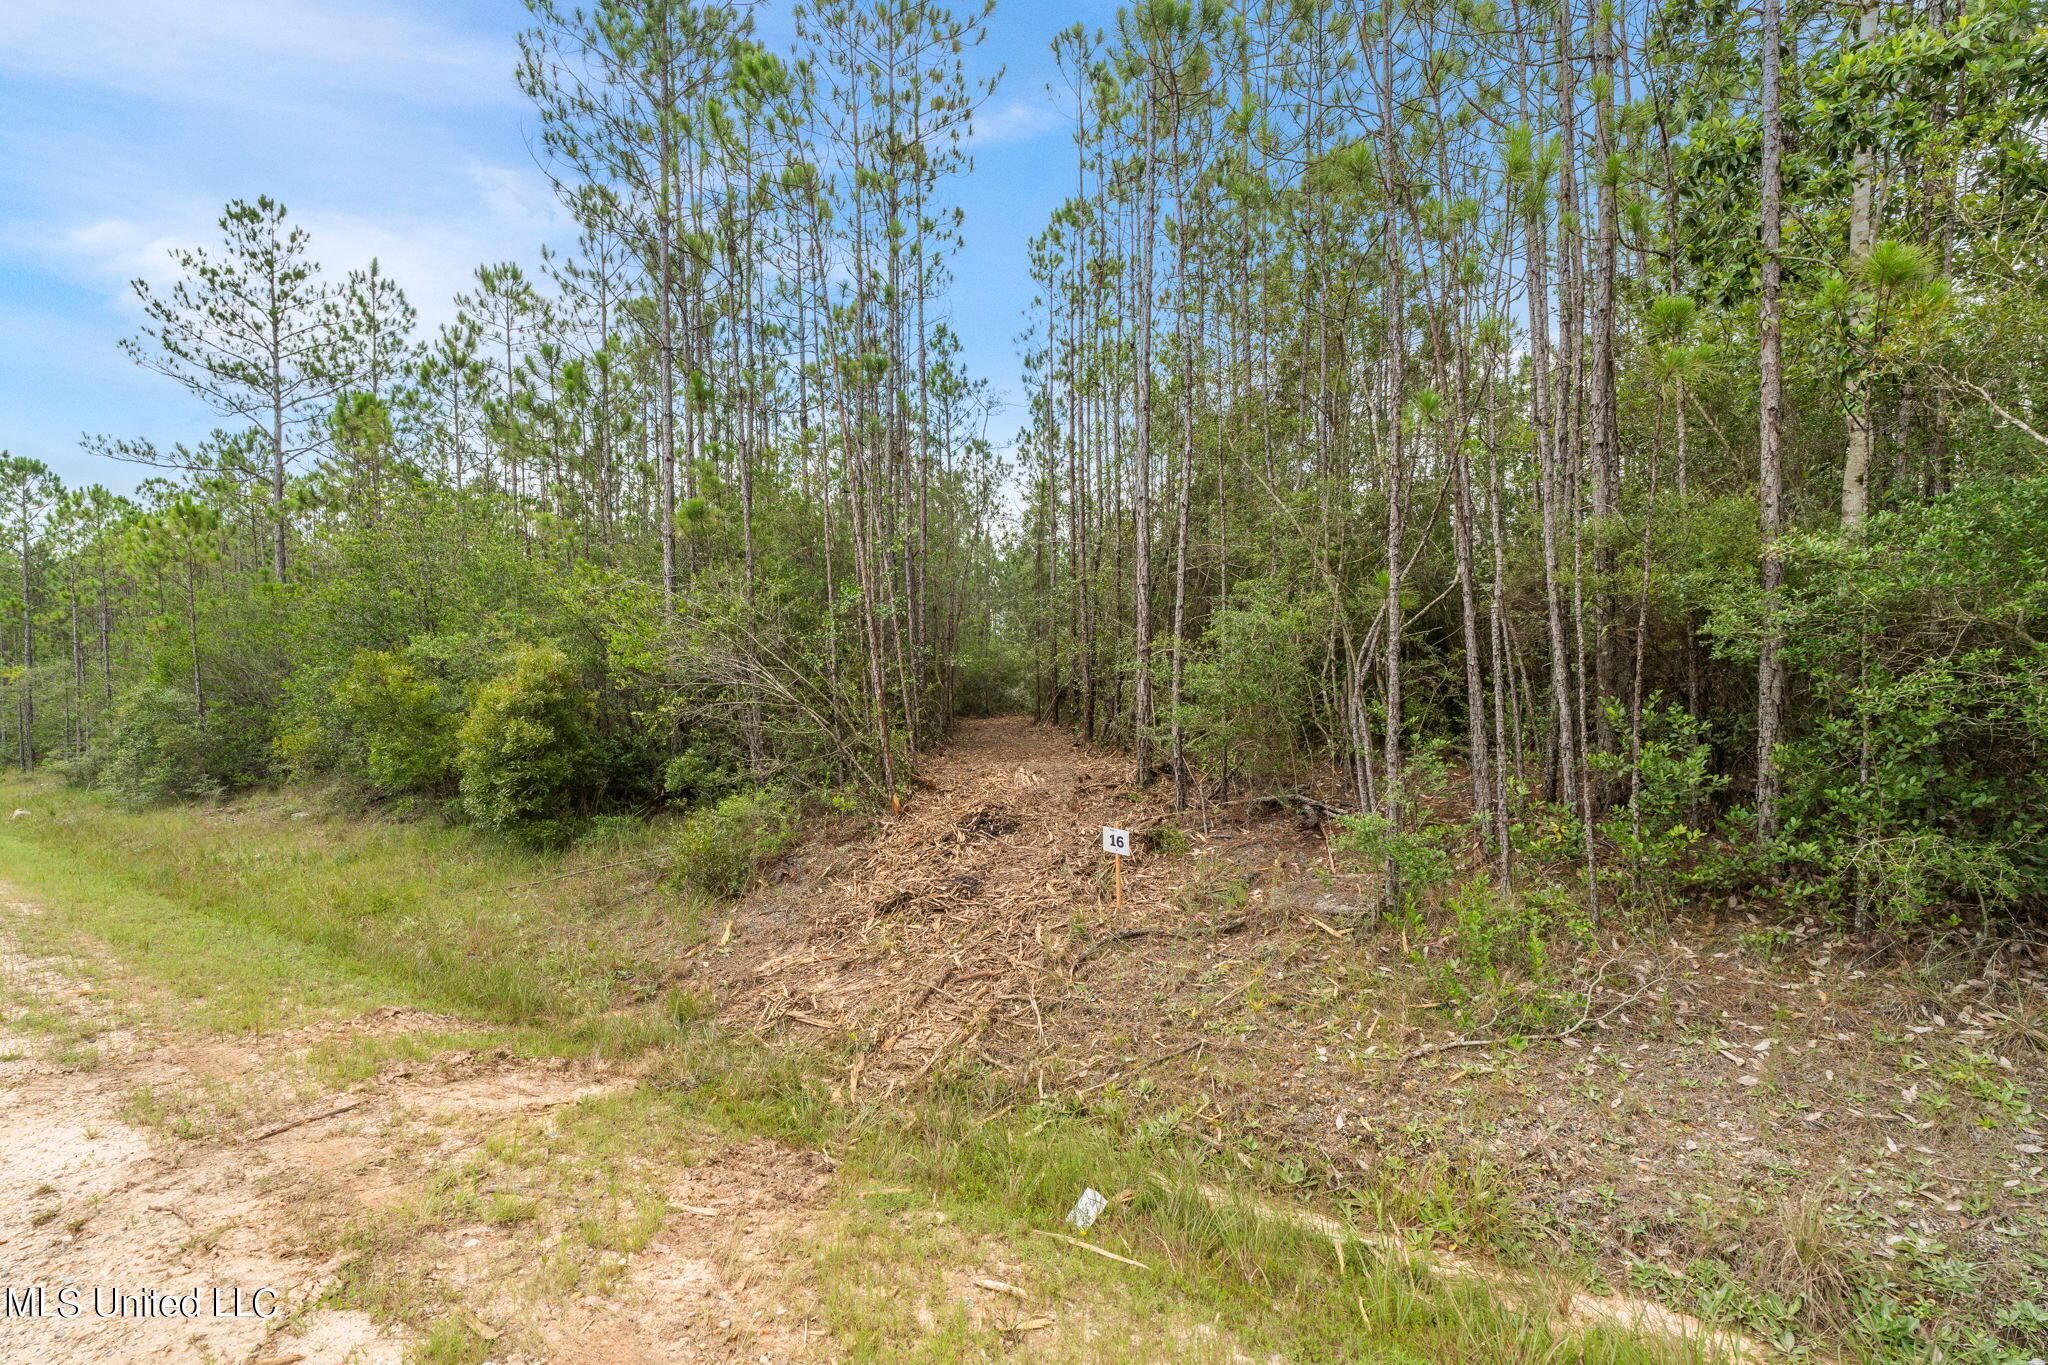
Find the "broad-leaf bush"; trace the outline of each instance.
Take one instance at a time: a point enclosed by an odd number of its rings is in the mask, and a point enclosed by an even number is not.
[[[216,794],[225,786],[210,762],[211,747],[192,695],[171,687],[145,686],[130,690],[117,705],[91,766],[93,781],[126,805],[139,806]]]
[[[538,845],[558,844],[573,834],[597,779],[592,760],[594,708],[571,659],[556,645],[519,645],[503,657],[498,675],[480,688],[457,733],[456,765],[463,808],[478,824]]]
[[[686,889],[711,897],[728,898],[742,894],[759,868],[794,844],[797,830],[794,799],[772,790],[734,794],[691,816],[684,824],[676,843],[675,879]]]
[[[455,732],[461,716],[460,693],[413,659],[388,651],[362,651],[317,701],[303,707],[300,719],[279,737],[278,750],[296,776],[328,771],[343,773],[384,794],[443,793],[454,787]]]
[[[1779,614],[1788,663],[1803,681],[1808,714],[1779,751],[1785,777],[1785,861],[1807,872],[1812,893],[1873,923],[1903,924],[1974,905],[2042,904],[2048,898],[2048,632],[2048,477],[1970,483],[1936,502],[1874,516],[1861,537],[1830,532],[1799,538],[1787,548],[1789,591]],[[1747,646],[1767,624],[1753,608],[1730,606],[1714,622],[1724,640]]]
[[[1188,750],[1207,773],[1236,772],[1248,781],[1283,781],[1298,775],[1319,745],[1312,723],[1323,709],[1318,700],[1316,665],[1323,623],[1329,616],[1327,601],[1286,582],[1264,579],[1240,583],[1189,651],[1180,717]]]

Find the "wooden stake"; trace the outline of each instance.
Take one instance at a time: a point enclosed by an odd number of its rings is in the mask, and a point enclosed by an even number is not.
[[[1123,860],[1122,856],[1112,855],[1115,874],[1115,907],[1119,912],[1122,907],[1122,878],[1121,871]]]

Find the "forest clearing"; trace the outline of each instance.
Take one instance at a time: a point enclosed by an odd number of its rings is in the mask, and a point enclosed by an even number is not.
[[[2047,1229],[2039,963],[1936,956],[1873,971],[1821,932],[1648,924],[1537,980],[1544,992],[1451,998],[1484,925],[1371,927],[1358,919],[1359,881],[1330,875],[1326,839],[1289,813],[1243,814],[1133,859],[1121,912],[1109,900],[1096,832],[1107,815],[1156,832],[1171,802],[1132,789],[1118,757],[1019,718],[966,722],[898,814],[846,816],[733,903],[661,893],[672,871],[641,842],[519,858],[471,833],[264,800],[129,815],[58,787],[15,785],[0,852],[8,882],[5,1266],[12,1281],[271,1285],[289,1310],[276,1322],[6,1324],[26,1358],[426,1361],[1085,1360],[1685,1361],[1838,1358],[1825,1344],[1884,1304],[1977,1331],[2030,1292]],[[1122,1260],[1096,1259],[1045,1237],[1086,1187],[1114,1196],[1088,1238]]]
[[[38,1362],[1182,1361],[2044,1363],[2048,1326],[2048,12],[2039,0],[1154,0],[1061,6],[909,0],[190,0],[26,1],[0,54],[19,204],[0,216],[0,750],[12,755],[0,832],[0,1355]]]

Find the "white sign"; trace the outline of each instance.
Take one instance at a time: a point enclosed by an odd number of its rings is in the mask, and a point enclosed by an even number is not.
[[[1131,833],[1126,830],[1104,826],[1102,830],[1102,848],[1106,852],[1127,857],[1131,852]]]
[[[1085,1233],[1108,1206],[1108,1199],[1090,1186],[1084,1190],[1064,1221],[1078,1231]]]

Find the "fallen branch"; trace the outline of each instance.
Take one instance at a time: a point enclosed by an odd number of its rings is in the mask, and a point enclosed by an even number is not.
[[[1323,815],[1332,816],[1348,815],[1357,813],[1302,793],[1276,793],[1263,799],[1279,804],[1294,803],[1306,809],[1315,811]]]
[[[1105,936],[1091,943],[1076,956],[1070,969],[1070,975],[1078,976],[1081,967],[1098,952],[1117,943],[1148,937],[1168,937],[1188,939],[1214,934],[1219,935],[1235,933],[1247,927],[1248,922],[1244,917],[1221,924],[1185,930],[1159,928],[1122,930]]]
[[[1141,1070],[1167,1062],[1205,1047],[1209,1040],[1201,1039],[1186,1046],[1134,1064],[1110,1076],[1075,1093],[1077,1100]]]
[[[1589,1008],[1575,1023],[1560,1031],[1545,1034],[1466,1038],[1419,1046],[1403,1054],[1395,1063],[1399,1066],[1428,1055],[1464,1048],[1497,1046],[1516,1040],[1527,1042],[1560,1041],[1601,1023],[1641,999],[1647,990],[1646,986],[1633,994],[1618,1000],[1596,1015]]]
[[[258,1142],[292,1129],[342,1114],[358,1108],[367,1102],[367,1097],[361,1097],[322,1111],[274,1124],[243,1139],[245,1143]]]
[[[1354,815],[1358,812],[1301,793],[1289,792],[1276,792],[1233,799],[1226,801],[1210,803],[1210,809],[1220,809],[1241,805],[1284,805],[1292,803],[1327,816]]]
[[[1146,1264],[1118,1254],[1082,1240],[1042,1229],[1029,1229],[1030,1233],[1047,1237],[1093,1253],[1099,1256],[1144,1270],[1151,1269]]]

